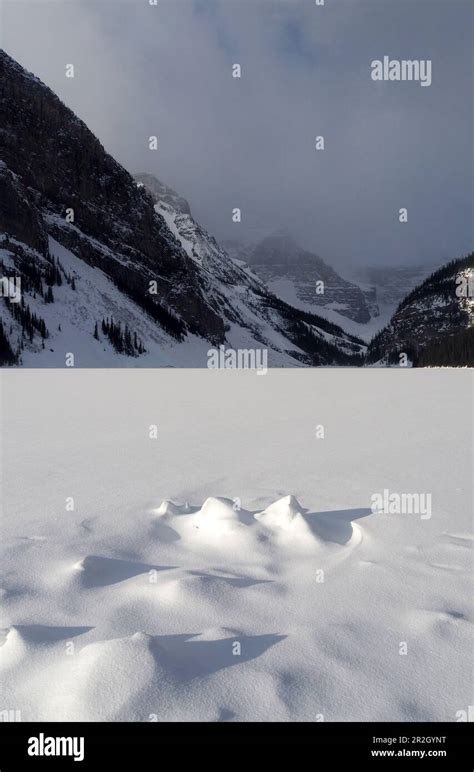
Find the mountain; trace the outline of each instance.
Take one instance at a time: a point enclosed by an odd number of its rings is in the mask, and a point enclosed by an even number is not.
[[[318,316],[296,309],[271,293],[262,281],[244,265],[238,265],[207,231],[194,220],[188,202],[152,175],[141,173],[134,176],[137,184],[144,187],[152,197],[156,211],[165,221],[171,233],[175,236],[188,256],[212,282],[219,282],[223,297],[236,316],[232,321],[243,328],[252,330],[259,340],[262,333],[259,317],[263,317],[267,324],[273,327],[264,334],[275,340],[275,332],[287,337],[301,348],[301,352],[292,350],[290,355],[303,363],[308,363],[308,359],[300,356],[305,350],[320,364],[334,362],[341,364],[360,364],[365,353],[365,344],[357,337],[346,333],[338,326]]]
[[[401,301],[438,266],[416,264],[414,265],[383,265],[365,266],[353,269],[350,277],[359,285],[371,287],[378,306],[382,314],[385,309],[390,309],[390,317]]]
[[[220,243],[232,260],[239,264],[246,265],[250,255],[254,247],[237,239],[223,239]]]
[[[368,348],[367,363],[400,364],[399,354],[403,351],[415,366],[474,366],[474,252],[464,257],[453,260],[440,268],[410,292],[399,305],[389,324],[374,337]]]
[[[279,232],[265,238],[247,253],[247,261],[252,270],[264,281],[269,290],[293,305],[315,312],[320,308],[336,311],[342,316],[359,323],[367,323],[377,312],[374,293],[370,290],[365,294],[359,286],[343,278],[319,256],[300,247],[291,236],[283,232]]]
[[[314,314],[302,312],[269,292],[260,281],[234,263],[192,216],[188,202],[151,175],[140,175],[137,180],[109,155],[87,127],[48,87],[0,50],[0,256],[2,276],[21,281],[21,301],[6,297],[0,302],[0,363],[17,363],[29,366],[64,366],[66,357],[73,354],[75,366],[206,366],[210,347],[267,348],[270,366],[360,364],[366,346],[360,340]]]
[[[189,203],[172,189],[164,184],[153,175],[145,173],[140,173],[133,175],[137,185],[144,188],[150,195],[153,201],[155,212],[163,218],[168,229],[179,243],[187,256],[209,281],[217,279],[225,284],[239,286],[247,280],[242,270],[234,264],[225,251],[220,247],[215,239],[200,225],[194,220]],[[251,281],[249,285],[252,289],[256,283]]]

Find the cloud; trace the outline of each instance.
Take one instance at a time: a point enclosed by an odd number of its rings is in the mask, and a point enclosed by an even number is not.
[[[195,217],[219,238],[254,240],[282,227],[329,261],[361,263],[397,263],[446,260],[472,248],[472,134],[471,5],[465,0],[361,0],[357,3],[328,0],[322,8],[307,0],[161,0],[153,7],[145,0],[111,2],[3,0],[3,47],[42,79],[96,132],[105,147],[130,171],[152,171],[190,200]],[[374,83],[370,77],[370,62],[384,57],[433,60],[433,84],[427,89],[415,83]],[[148,150],[148,136],[157,134],[160,144],[157,152]],[[75,63],[76,78],[65,79],[65,63]],[[325,135],[325,151],[315,151],[315,135]],[[232,208],[242,208],[242,224],[232,223]],[[398,223],[399,208],[408,208],[408,224]],[[241,64],[242,78],[232,79],[232,64]]]

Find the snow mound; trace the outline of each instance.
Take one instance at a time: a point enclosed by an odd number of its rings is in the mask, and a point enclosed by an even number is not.
[[[2,631],[3,642],[0,641],[0,670],[12,667],[22,660],[26,653],[26,646],[24,637],[18,629],[14,626]]]
[[[177,504],[170,500],[165,499],[157,509],[153,510],[155,515],[160,516],[173,516],[185,513],[188,511],[187,505],[182,506]]]
[[[329,523],[323,534],[318,531],[318,523],[314,519],[314,515],[306,517],[307,510],[302,507],[294,495],[289,494],[275,501],[262,511],[249,511],[241,507],[240,499],[215,496],[208,497],[200,507],[181,506],[168,499],[151,512],[160,519],[166,519],[166,525],[155,521],[153,525],[153,534],[158,541],[169,542],[184,539],[189,546],[205,541],[215,549],[225,551],[229,538],[235,548],[238,544],[250,554],[263,554],[274,548],[284,549],[286,545],[293,550],[297,547],[305,549],[313,549],[331,540],[331,533],[338,530],[338,522]],[[226,537],[224,543],[220,540],[222,536]],[[309,518],[313,518],[312,526]]]
[[[195,526],[200,529],[213,531],[216,535],[226,533],[230,533],[242,527],[238,512],[233,501],[229,499],[221,497],[209,497],[205,501],[201,508],[195,517]]]
[[[288,495],[278,500],[261,512],[254,515],[258,522],[271,532],[276,543],[291,546],[297,546],[306,549],[312,549],[321,543],[317,536],[312,531],[304,516],[305,511],[293,495]]]
[[[74,565],[74,570],[78,573],[81,586],[87,589],[95,589],[124,582],[138,576],[146,574],[152,571],[162,570],[165,567],[161,567],[140,562],[115,558],[93,555],[88,555]]]
[[[291,495],[287,495],[273,503],[263,511],[256,514],[256,518],[266,526],[272,528],[281,528],[286,529],[294,526],[303,521],[302,515],[305,511],[301,506],[295,496]]]
[[[136,700],[147,691],[149,684],[156,679],[160,681],[166,679],[165,668],[158,664],[156,654],[151,645],[152,639],[149,635],[139,632],[123,638],[98,641],[87,645],[70,659],[61,670],[58,680],[58,670],[54,667],[54,676],[51,680],[52,689],[48,690],[46,711],[61,711],[65,720],[70,720],[78,715],[82,721],[120,719],[126,711],[133,714]],[[104,690],[104,682],[109,686]]]

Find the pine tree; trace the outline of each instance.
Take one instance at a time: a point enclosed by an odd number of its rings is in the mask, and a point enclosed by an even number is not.
[[[15,354],[5,333],[2,320],[0,323],[0,364],[12,365],[18,362],[19,355],[19,351]]]
[[[97,340],[99,340],[98,328],[98,324],[96,320],[95,324],[94,333],[94,338]]]

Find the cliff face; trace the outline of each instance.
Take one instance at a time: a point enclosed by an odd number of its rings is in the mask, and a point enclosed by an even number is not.
[[[218,314],[211,309],[204,298],[198,272],[155,211],[152,200],[144,188],[137,187],[131,175],[107,153],[94,135],[42,82],[27,72],[4,52],[0,52],[0,111],[2,118],[0,140],[0,156],[8,168],[20,178],[29,208],[36,211],[34,219],[42,220],[46,214],[45,228],[58,240],[91,265],[99,266],[112,278],[129,289],[137,301],[164,303],[177,313],[182,320],[198,333],[217,342],[223,340],[224,326]],[[154,297],[148,293],[149,281],[156,281],[158,291]]]
[[[7,233],[12,237],[43,254],[48,250],[48,236],[42,216],[34,204],[20,178],[9,170],[5,162],[0,161],[0,231]]]
[[[423,366],[448,364],[455,365],[474,365],[473,339],[474,325],[474,294],[473,290],[474,268],[474,252],[466,257],[454,260],[437,270],[423,282],[412,290],[399,305],[389,324],[371,341],[368,350],[367,359],[369,363],[398,363],[400,351],[406,353],[412,362]]]
[[[301,248],[292,238],[285,234],[275,234],[264,239],[249,252],[247,260],[253,271],[265,282],[269,289],[284,298],[288,302],[301,303],[306,310],[312,309],[316,314],[319,308],[327,306],[337,311],[343,316],[360,323],[367,323],[371,319],[370,307],[375,308],[375,297],[370,302],[360,287],[342,277],[319,256]],[[318,284],[325,289],[321,292],[318,288]]]

